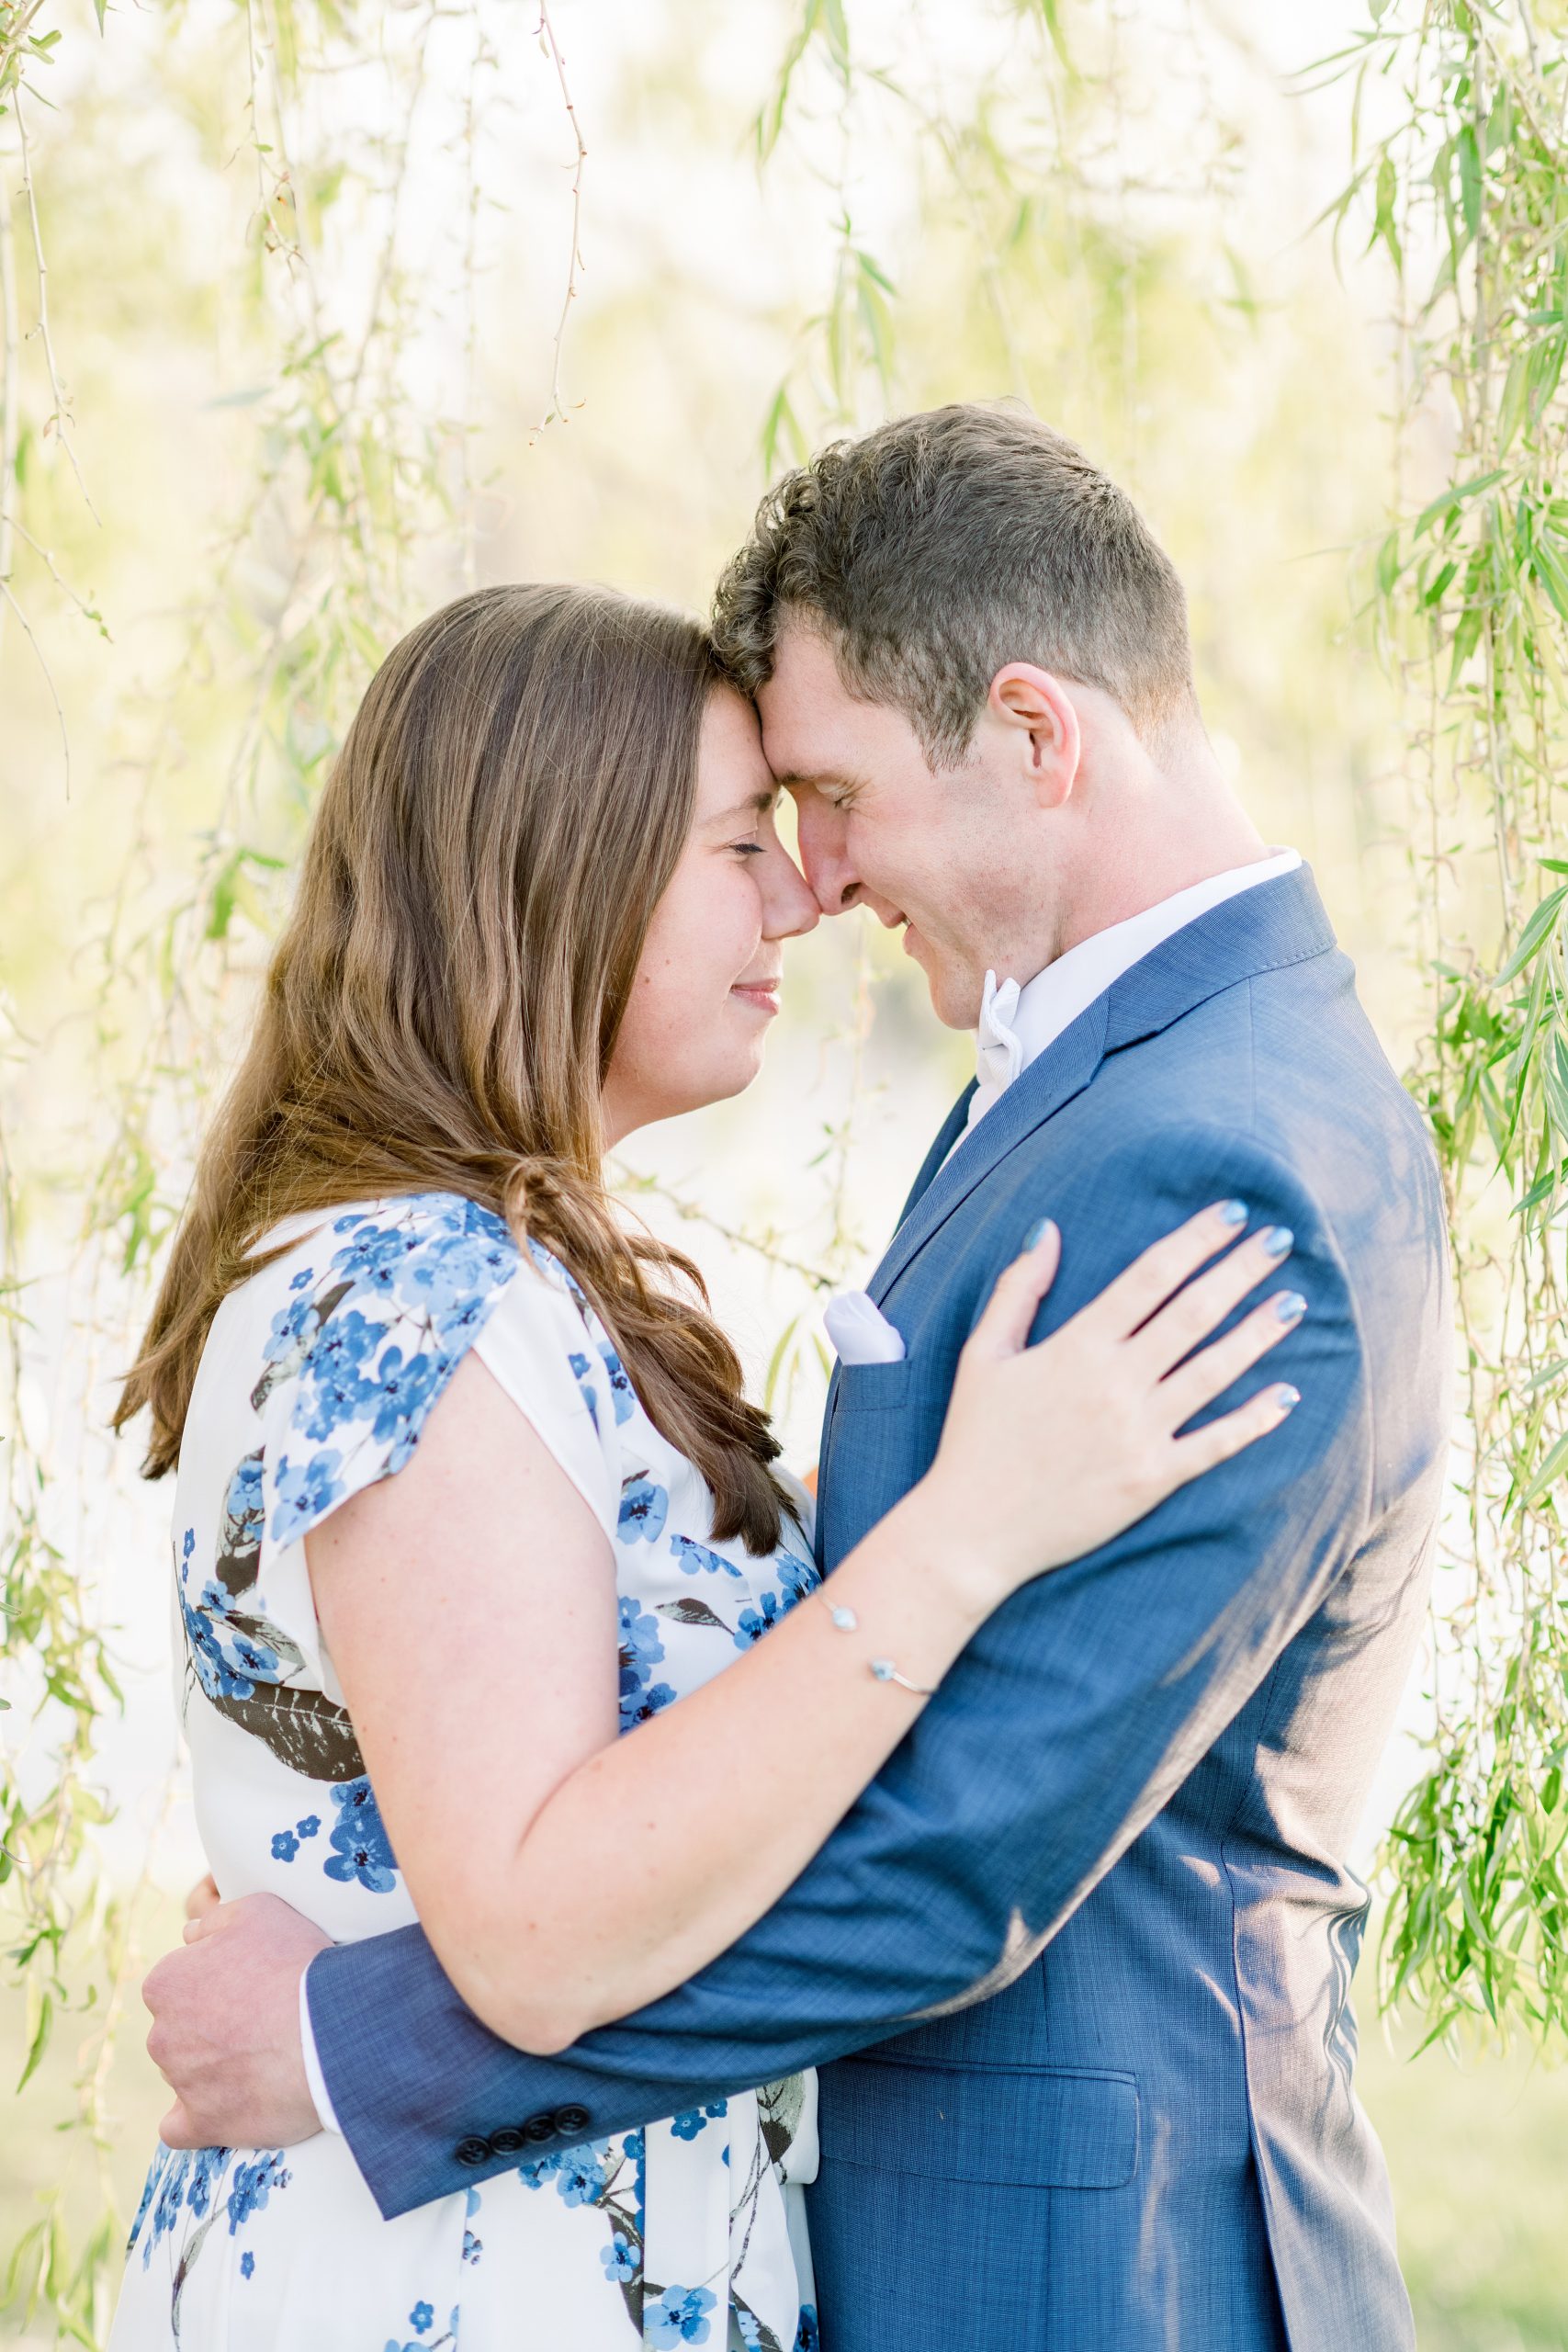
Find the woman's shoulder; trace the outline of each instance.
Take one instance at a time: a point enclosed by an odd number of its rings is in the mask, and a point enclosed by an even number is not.
[[[587,1305],[580,1286],[565,1264],[531,1236],[521,1241],[499,1212],[460,1193],[428,1192],[361,1202],[289,1218],[272,1229],[256,1246],[267,1261],[253,1280],[262,1293],[287,1290],[271,1320],[265,1349],[269,1364],[297,1357],[299,1341],[345,1307],[362,1314],[417,1315],[437,1334],[458,1333],[525,1268],[581,1310]]]
[[[581,1329],[581,1292],[564,1266],[541,1246],[520,1241],[497,1212],[461,1194],[434,1192],[363,1202],[326,1212],[296,1232],[279,1228],[285,1250],[257,1274],[264,1309],[249,1403],[269,1431],[268,1484],[275,1488],[268,1530],[279,1543],[296,1541],[356,1487],[401,1468],[463,1358],[511,1298],[530,1322],[553,1323],[564,1309]]]

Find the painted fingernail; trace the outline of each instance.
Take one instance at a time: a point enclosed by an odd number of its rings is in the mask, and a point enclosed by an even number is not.
[[[1291,1250],[1293,1243],[1292,1230],[1279,1225],[1267,1229],[1260,1238],[1262,1247],[1270,1255],[1276,1258],[1281,1258]]]
[[[1292,1385],[1282,1385],[1274,1391],[1273,1400],[1277,1408],[1283,1413],[1289,1413],[1301,1400],[1300,1392]]]
[[[1026,1252],[1033,1250],[1041,1244],[1052,1227],[1052,1220],[1046,1217],[1039,1220],[1031,1227],[1025,1238],[1023,1248]]]
[[[1232,1198],[1216,1204],[1214,1214],[1221,1223],[1234,1228],[1246,1225],[1248,1213],[1245,1203]]]
[[[1275,1311],[1280,1320],[1286,1323],[1295,1323],[1307,1312],[1307,1301],[1300,1293],[1288,1292],[1279,1295],[1275,1302]]]

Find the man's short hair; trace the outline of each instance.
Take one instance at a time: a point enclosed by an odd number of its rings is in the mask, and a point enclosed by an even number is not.
[[[1196,713],[1185,595],[1174,568],[1129,497],[1076,446],[1019,405],[963,403],[906,417],[828,447],[785,476],[761,500],[750,537],[725,571],[716,592],[714,629],[722,662],[739,689],[751,695],[772,674],[780,620],[791,616],[824,633],[850,692],[904,712],[937,769],[963,761],[994,674],[1008,662],[1022,660],[1111,695],[1145,739]]]

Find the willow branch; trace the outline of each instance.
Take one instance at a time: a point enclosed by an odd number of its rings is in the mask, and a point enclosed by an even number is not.
[[[561,367],[567,323],[577,291],[577,280],[584,266],[581,251],[581,191],[587,151],[566,76],[565,62],[549,15],[548,0],[539,0],[538,37],[554,62],[561,96],[576,149],[572,193],[570,255],[566,289],[553,341],[550,402],[535,431],[536,436],[555,421],[570,422],[561,385]]]
[[[62,386],[51,334],[48,300],[48,265],[37,206],[24,107],[19,87],[13,97],[21,158],[21,187],[27,205],[38,280],[38,331],[44,355],[53,408],[45,428],[46,435],[51,425],[70,464],[82,497],[95,521],[102,525],[78,463],[71,437],[72,419]]]

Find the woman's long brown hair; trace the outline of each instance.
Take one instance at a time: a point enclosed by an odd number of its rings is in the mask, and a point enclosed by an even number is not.
[[[740,1363],[709,1314],[700,1275],[688,1259],[620,1226],[602,1182],[600,1094],[650,920],[691,830],[701,719],[720,678],[705,632],[688,617],[600,588],[553,584],[489,588],[449,604],[403,638],[374,676],[315,814],[293,912],[272,959],[255,1032],[203,1149],[141,1355],[125,1383],[114,1426],[151,1406],[150,1478],[175,1466],[197,1364],[219,1304],[265,1261],[256,1246],[283,1217],[378,1196],[441,1190],[474,1198],[560,1255],[604,1317],[651,1419],[694,1463],[714,1493],[716,1534],[764,1553],[777,1542],[785,1503],[770,1468],[779,1451],[765,1416],[744,1397]]]

